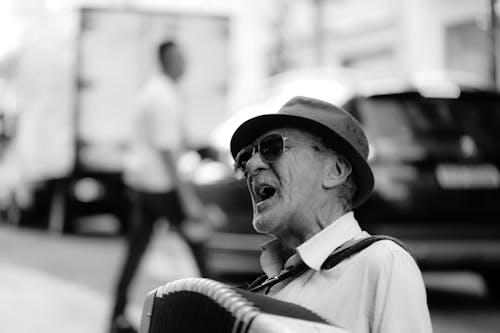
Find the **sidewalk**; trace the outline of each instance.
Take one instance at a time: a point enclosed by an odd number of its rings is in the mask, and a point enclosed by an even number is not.
[[[68,333],[106,333],[109,315],[112,291],[118,268],[123,257],[125,248],[122,240],[114,238],[104,239],[57,235],[50,235],[45,232],[13,228],[9,226],[0,225],[0,333],[29,333],[33,332]],[[185,246],[177,237],[162,230],[156,234],[140,268],[139,272],[130,293],[131,302],[128,311],[131,321],[139,325],[143,301],[147,292],[174,279],[196,275],[194,263],[185,251]]]
[[[37,332],[48,332],[96,333],[105,332],[109,301],[105,296],[89,288],[37,271],[12,265],[10,263],[0,262],[1,269],[0,278],[0,332],[9,333],[26,333],[33,332],[35,327]],[[140,309],[136,308],[133,312],[135,321],[139,318]]]

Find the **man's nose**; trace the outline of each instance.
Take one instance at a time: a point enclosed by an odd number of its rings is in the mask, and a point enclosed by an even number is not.
[[[255,152],[249,160],[247,161],[246,166],[246,171],[249,176],[253,176],[257,174],[258,174],[259,171],[264,170],[269,168],[269,164],[265,161],[263,160],[261,155],[260,152]]]

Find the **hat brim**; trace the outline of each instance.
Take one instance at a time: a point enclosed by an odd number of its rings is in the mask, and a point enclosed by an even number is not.
[[[320,136],[337,152],[345,156],[350,162],[353,170],[353,174],[357,187],[355,195],[353,199],[353,208],[357,207],[367,200],[374,187],[374,177],[370,167],[366,161],[354,147],[338,134],[328,127],[316,121],[303,117],[285,114],[269,114],[258,116],[248,120],[238,127],[231,138],[230,147],[231,153],[234,158],[240,150],[254,142],[260,136],[267,131],[280,127],[292,127],[299,128]]]

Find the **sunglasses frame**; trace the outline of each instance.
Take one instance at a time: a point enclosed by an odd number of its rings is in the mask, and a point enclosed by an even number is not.
[[[285,150],[287,137],[280,133],[273,133],[264,137],[260,140],[258,144],[249,145],[241,149],[236,156],[234,165],[235,175],[237,179],[241,179],[245,177],[246,173],[245,169],[248,162],[255,154],[257,152],[259,153],[263,161],[267,163],[273,163],[277,161],[281,157]],[[262,143],[271,137],[280,137],[282,145],[279,154],[274,158],[270,159],[266,157],[266,153],[262,154]],[[251,152],[248,159],[243,163],[239,161],[241,156],[243,152],[249,152],[247,148],[251,148]]]

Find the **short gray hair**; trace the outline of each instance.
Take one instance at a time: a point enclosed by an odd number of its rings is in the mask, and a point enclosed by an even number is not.
[[[347,178],[345,182],[339,185],[338,190],[338,196],[341,203],[343,207],[345,212],[352,210],[353,206],[353,198],[354,198],[357,187],[353,177],[352,172]]]

